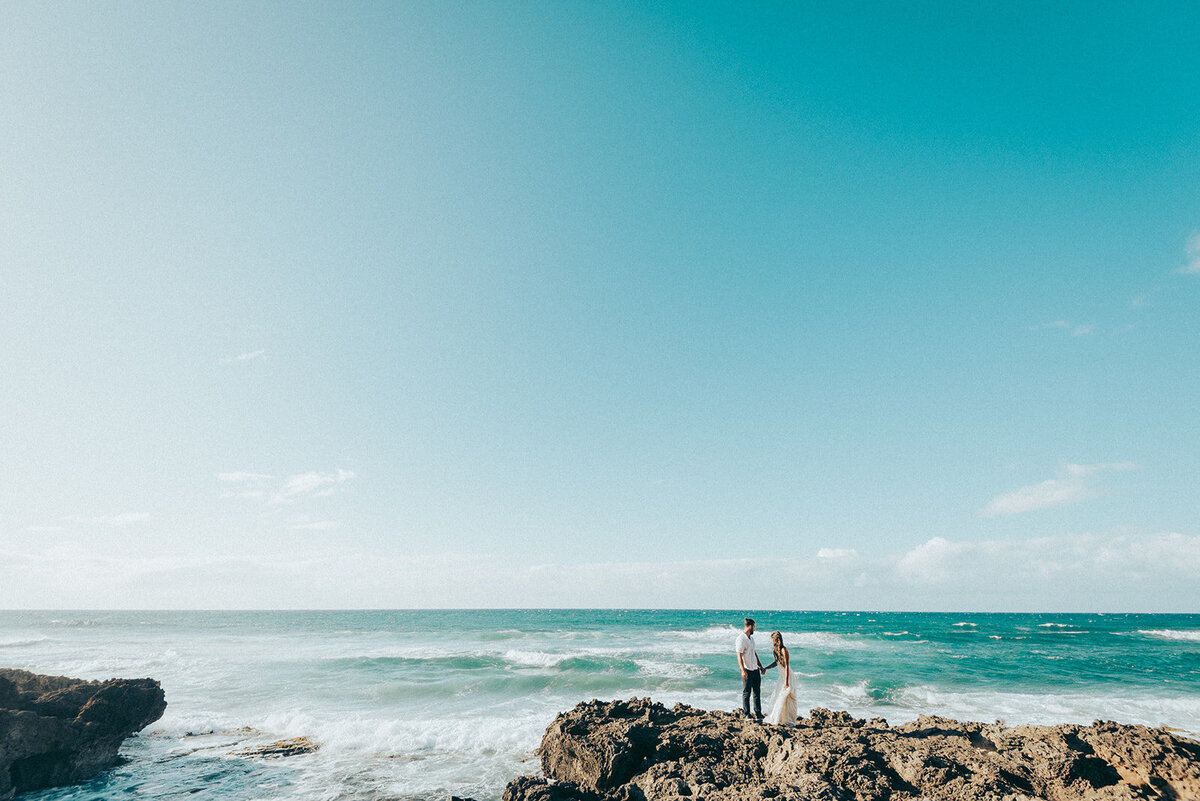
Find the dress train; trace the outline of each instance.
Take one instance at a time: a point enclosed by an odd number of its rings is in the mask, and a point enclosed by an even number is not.
[[[773,698],[770,714],[766,716],[765,722],[777,725],[792,725],[798,720],[798,707],[797,690],[794,672],[788,668],[788,679],[789,689],[785,693],[782,673]]]

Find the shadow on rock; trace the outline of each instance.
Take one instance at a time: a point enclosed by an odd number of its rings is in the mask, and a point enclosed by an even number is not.
[[[167,706],[161,684],[151,679],[117,679],[101,682],[89,682],[65,677],[45,676],[18,670],[0,669],[0,799],[11,799],[15,793],[80,782],[118,763],[118,750],[125,739],[161,717]]]

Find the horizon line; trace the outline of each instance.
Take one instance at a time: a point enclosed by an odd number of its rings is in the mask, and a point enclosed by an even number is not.
[[[907,614],[974,615],[1200,615],[1200,611],[1181,611],[1047,610],[973,610],[969,609],[947,610],[911,609],[796,609],[689,607],[464,607],[235,607],[227,608],[176,607],[149,608],[123,607],[96,608],[82,607],[0,608],[0,614],[24,612],[62,613],[69,612],[112,613],[167,613],[182,612],[205,613],[340,613],[363,612],[631,612],[707,612],[746,616],[750,613],[762,614]]]

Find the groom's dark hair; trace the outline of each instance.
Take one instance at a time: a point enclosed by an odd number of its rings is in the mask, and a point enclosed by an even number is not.
[[[755,625],[754,619],[747,616],[744,620],[744,626],[748,626]]]

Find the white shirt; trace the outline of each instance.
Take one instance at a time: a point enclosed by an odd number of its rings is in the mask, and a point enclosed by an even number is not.
[[[753,639],[743,631],[737,636],[735,647],[736,653],[742,655],[742,662],[747,670],[753,670],[756,668],[761,668],[761,662],[759,661]]]

